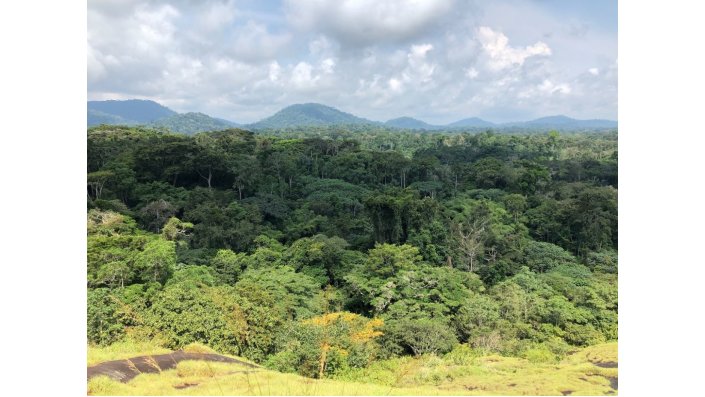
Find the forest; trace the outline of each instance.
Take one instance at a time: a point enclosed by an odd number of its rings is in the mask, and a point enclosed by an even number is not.
[[[617,340],[618,321],[617,286],[617,131],[515,133],[438,131],[418,132],[358,126],[354,129],[320,127],[252,132],[234,129],[185,135],[145,127],[104,125],[87,129],[87,228],[88,344],[103,347],[126,339],[155,341],[173,350],[197,342],[223,353],[244,357],[268,368],[315,378],[331,377],[369,367],[378,361],[402,356],[443,355],[461,346],[507,356],[556,361],[578,348]]]

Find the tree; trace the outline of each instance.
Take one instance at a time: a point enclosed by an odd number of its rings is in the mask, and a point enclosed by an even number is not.
[[[146,281],[164,283],[173,272],[176,261],[175,242],[159,239],[155,239],[146,244],[143,251],[136,257],[136,265],[140,273],[141,280]]]
[[[243,269],[246,255],[242,253],[236,253],[227,249],[225,250],[218,250],[216,255],[211,261],[211,266],[215,271],[220,282],[224,284],[233,285],[237,282],[239,276]]]
[[[121,315],[117,299],[106,288],[96,288],[88,291],[87,304],[87,331],[88,341],[100,345],[107,345],[120,339],[124,334],[125,329],[121,321]]]
[[[245,190],[254,184],[260,177],[259,161],[256,157],[249,155],[236,155],[231,161],[230,170],[234,175],[234,182],[233,187],[237,189],[238,193],[238,199],[242,201]]]
[[[145,223],[148,225],[148,229],[152,230],[156,233],[159,233],[162,227],[176,212],[175,208],[168,202],[162,199],[150,203],[141,209],[141,213]]]
[[[478,262],[480,254],[484,252],[484,238],[487,222],[483,219],[472,219],[468,218],[464,221],[458,222],[452,224],[454,239],[461,254],[461,260],[463,264],[467,264],[468,270],[475,273],[478,269]]]
[[[162,229],[162,236],[165,240],[169,241],[182,242],[188,239],[189,234],[193,228],[193,224],[189,222],[184,222],[175,217],[171,217],[167,222]]]
[[[577,259],[571,254],[562,248],[550,243],[530,241],[525,248],[523,261],[533,272],[546,272],[560,265],[567,264],[577,264]]]
[[[499,306],[496,301],[485,295],[475,294],[463,304],[454,318],[454,322],[462,341],[467,341],[473,336],[492,330],[499,319]]]
[[[414,320],[404,319],[392,322],[389,328],[385,327],[384,331],[397,335],[402,345],[410,350],[414,355],[419,356],[425,354],[444,354],[452,350],[454,346],[458,343],[456,335],[450,329],[447,324],[441,321],[432,319],[422,319]]]
[[[177,349],[194,342],[204,343],[222,352],[234,354],[239,354],[245,339],[247,328],[245,314],[238,303],[232,289],[221,287],[208,287],[202,284],[183,281],[166,286],[157,296],[147,312],[146,320],[149,326],[156,330],[166,339],[168,347]]]
[[[514,222],[518,222],[521,216],[527,207],[527,199],[523,195],[517,194],[509,194],[503,198],[503,202],[504,206],[507,210],[513,216]]]
[[[414,269],[422,259],[417,248],[407,244],[400,245],[384,244],[376,244],[375,247],[368,252],[368,258],[363,265],[362,271],[367,275],[372,277],[385,278],[392,276],[404,270]]]
[[[249,286],[254,285],[272,295],[275,300],[275,305],[279,307],[289,319],[297,319],[310,317],[321,313],[323,301],[320,287],[313,278],[304,274],[297,273],[290,266],[281,266],[277,267],[264,267],[248,270],[244,272],[235,286],[238,291]]]
[[[332,312],[306,320],[289,323],[279,334],[277,340],[277,353],[268,362],[269,367],[286,372],[298,372],[302,375],[312,377],[321,378],[351,367],[363,367],[367,365],[374,359],[376,348],[375,339],[382,335],[380,329],[385,323],[380,319],[371,319],[349,312]]]
[[[100,199],[102,195],[104,186],[113,176],[113,172],[109,171],[96,171],[88,174],[87,179],[87,184],[91,191],[92,195],[94,199]]]

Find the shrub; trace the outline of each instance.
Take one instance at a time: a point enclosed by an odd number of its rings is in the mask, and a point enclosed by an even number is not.
[[[455,365],[468,365],[473,364],[476,358],[480,355],[478,351],[473,349],[467,344],[458,344],[448,353],[444,356],[444,360],[451,363]]]
[[[577,263],[577,259],[572,254],[560,247],[551,243],[530,241],[527,245],[524,251],[524,262],[533,272],[546,272],[560,265]]]
[[[415,320],[403,319],[392,322],[394,323],[387,331],[397,335],[397,339],[403,347],[410,351],[415,355],[432,354],[444,354],[452,350],[454,346],[458,344],[457,338],[445,322],[435,319],[421,319]]]
[[[524,351],[521,355],[521,357],[526,359],[533,363],[545,363],[556,362],[557,358],[555,354],[549,350],[546,346],[540,345],[535,346],[537,347],[530,348]]]

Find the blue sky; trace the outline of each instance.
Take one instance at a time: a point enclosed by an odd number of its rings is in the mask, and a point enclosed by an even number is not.
[[[481,117],[495,122],[514,121],[558,114],[579,118],[617,118],[617,1],[501,0],[495,1],[429,0],[296,0],[268,1],[242,0],[92,0],[88,2],[88,99],[153,99],[177,111],[198,111],[239,122],[254,122],[292,103],[319,102],[377,121],[409,115],[433,123],[446,123],[469,117]]]

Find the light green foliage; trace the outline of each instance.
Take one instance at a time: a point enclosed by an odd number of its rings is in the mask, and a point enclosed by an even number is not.
[[[159,239],[156,239],[145,244],[143,251],[138,254],[135,260],[135,265],[142,281],[147,281],[164,283],[169,278],[173,271],[176,261],[175,243],[171,241],[167,241]]]
[[[276,306],[281,307],[286,314],[286,317],[292,319],[307,318],[320,313],[322,308],[322,292],[317,282],[311,277],[301,273],[296,273],[294,269],[288,266],[279,266],[281,267],[249,269],[243,273],[240,279],[235,286],[237,290],[254,286],[260,288],[273,296]]]
[[[385,333],[389,334],[392,339],[397,339],[397,343],[415,355],[432,354],[444,354],[452,350],[454,346],[458,343],[456,336],[445,321],[438,319],[434,319],[422,318],[413,320],[409,319],[403,319],[389,322],[389,325],[384,328]]]
[[[175,241],[180,242],[188,239],[189,234],[193,228],[193,224],[188,222],[184,222],[175,217],[171,217],[166,223],[163,227],[161,232],[162,236],[165,240],[171,241]]]
[[[120,308],[117,299],[110,294],[109,290],[102,288],[89,290],[88,295],[87,331],[88,341],[94,343],[101,345],[106,345],[116,341],[124,335],[125,331],[125,327],[121,320]]]
[[[235,129],[186,136],[138,127],[101,126],[88,130],[87,229],[88,338],[92,345],[152,340],[173,348],[198,342],[222,352],[236,353],[272,367],[318,377],[350,375],[369,367],[379,369],[370,377],[393,385],[399,376],[408,385],[447,385],[455,379],[470,379],[486,388],[458,392],[502,394],[486,382],[499,380],[498,374],[526,365],[548,368],[578,347],[617,339],[617,133],[496,133],[475,131],[396,132],[380,127],[356,125],[344,128],[316,127],[253,133]],[[310,322],[332,314],[344,311],[354,318],[385,322],[372,345],[359,346],[349,332],[356,322],[333,322],[324,327]],[[519,387],[515,389],[530,394],[543,389],[558,394],[564,389]],[[381,357],[390,358],[384,369],[373,364]],[[483,354],[506,355],[486,361]],[[451,351],[445,359],[429,356]],[[419,360],[397,356],[422,355]]]
[[[246,261],[246,255],[243,253],[236,253],[230,250],[218,250],[215,256],[211,260],[210,266],[214,269],[220,283],[231,285],[235,284],[245,265]]]
[[[216,283],[216,278],[213,274],[213,270],[209,267],[205,266],[201,266],[185,265],[176,270],[166,284],[166,286],[169,286],[182,283],[189,283],[198,286],[214,286]]]
[[[399,246],[388,244],[381,244],[370,250],[368,254],[368,260],[364,263],[362,271],[369,276],[381,278],[386,278],[394,275],[401,271],[414,269],[420,263],[421,259],[418,248],[408,245],[403,245]]]
[[[618,256],[616,251],[610,250],[595,252],[590,252],[587,257],[587,261],[586,262],[589,267],[594,270],[609,273],[617,273],[618,267]]]
[[[344,256],[348,243],[344,240],[338,237],[330,238],[324,235],[319,234],[309,238],[303,238],[296,241],[285,251],[282,259],[283,262],[299,271],[312,277],[322,286],[331,283],[338,283],[342,274],[346,270],[343,266],[345,265]]]
[[[246,329],[246,322],[244,313],[238,304],[237,299],[231,290],[224,287],[216,288],[211,288],[188,281],[167,285],[155,298],[151,307],[147,310],[145,323],[167,340],[167,346],[171,348],[180,348],[190,343],[197,342],[205,343],[221,351],[237,354],[244,340]]]
[[[267,362],[268,367],[284,372],[297,372],[305,376],[314,377],[326,377],[356,367],[365,367],[375,358],[377,346],[374,340],[382,334],[379,329],[383,324],[382,320],[368,318],[347,312],[334,312],[302,321],[290,322],[279,332],[276,344],[277,353]]]
[[[499,305],[496,301],[485,295],[479,294],[474,294],[465,301],[458,311],[454,319],[455,326],[462,340],[466,341],[472,336],[479,335],[490,332],[494,327],[499,318]]]
[[[539,272],[545,272],[554,268],[560,265],[569,265],[577,263],[577,259],[571,254],[560,247],[550,243],[530,241],[524,249],[524,257],[523,261],[532,271]]]

